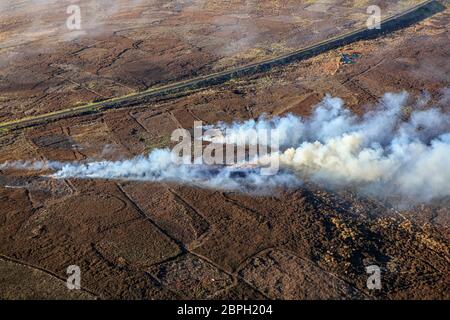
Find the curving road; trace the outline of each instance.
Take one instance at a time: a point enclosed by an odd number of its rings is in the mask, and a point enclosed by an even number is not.
[[[376,29],[360,28],[348,33],[343,34],[312,45],[277,57],[225,71],[211,74],[154,88],[141,92],[75,107],[70,108],[31,117],[24,118],[2,123],[0,123],[0,132],[19,129],[49,122],[49,121],[91,113],[97,113],[108,109],[128,106],[143,102],[151,98],[160,97],[188,90],[203,88],[222,83],[234,78],[266,71],[274,67],[305,59],[353,42],[364,39],[374,38],[379,36],[408,26],[422,20],[446,9],[446,7],[436,0],[421,1],[421,3],[403,12],[386,18],[381,21],[381,29]]]

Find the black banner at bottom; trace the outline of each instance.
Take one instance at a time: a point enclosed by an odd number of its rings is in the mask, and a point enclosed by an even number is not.
[[[396,312],[401,312],[402,316],[411,315],[418,316],[423,315],[430,319],[433,312],[442,312],[441,308],[448,307],[448,301],[0,301],[0,307],[3,312],[10,312],[16,316],[23,312],[29,313],[30,311],[47,315],[49,317],[55,316],[59,319],[84,317],[98,315],[102,317],[108,316],[121,317],[127,320],[131,317],[138,316],[142,319],[286,319],[309,319],[322,316],[333,317],[341,316],[350,319],[382,318],[387,316],[391,316]],[[57,310],[62,312],[53,312]]]

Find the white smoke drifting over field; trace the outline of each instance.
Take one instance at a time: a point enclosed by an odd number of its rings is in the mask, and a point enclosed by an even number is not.
[[[87,163],[64,163],[52,161],[48,162],[42,161],[32,162],[18,161],[1,164],[0,169],[37,170],[52,170],[57,171],[50,177],[57,178],[71,178],[110,179],[163,182],[173,182],[187,184],[201,187],[228,190],[264,192],[277,187],[291,187],[295,185],[300,185],[300,181],[293,175],[287,172],[278,172],[277,176],[260,175],[260,168],[245,168],[226,166],[212,166],[188,164],[181,163],[169,149],[156,149],[146,156],[141,155],[132,159],[117,161],[99,161]]]
[[[439,197],[450,196],[450,114],[435,108],[423,110],[424,100],[411,104],[407,93],[385,95],[375,110],[360,117],[345,108],[342,99],[327,96],[315,109],[311,117],[306,118],[290,115],[270,119],[263,117],[259,119],[229,124],[220,123],[212,127],[224,133],[222,137],[205,137],[205,140],[217,143],[232,143],[238,141],[251,144],[265,141],[267,131],[279,141],[280,150],[267,155],[253,158],[249,162],[231,166],[215,166],[184,164],[173,160],[173,154],[168,150],[155,150],[148,155],[121,161],[105,161],[86,163],[50,163],[46,165],[56,171],[53,176],[57,178],[66,178],[70,177],[159,181],[171,181],[221,189],[246,190],[266,190],[276,187],[296,187],[303,181],[311,181],[338,188],[346,187],[355,188],[365,193],[382,197],[389,196],[398,196],[419,201],[426,201]],[[260,165],[269,163],[266,158],[278,161],[280,169],[274,176],[260,175]],[[261,133],[261,139],[254,139]]]
[[[220,123],[217,128],[228,133],[223,139],[209,139],[215,142],[227,143],[250,136],[250,131],[262,132],[271,128],[271,134],[278,138],[282,151],[254,159],[254,164],[270,163],[266,158],[276,158],[282,168],[291,170],[299,178],[324,183],[330,186],[343,187],[350,186],[379,196],[396,195],[425,201],[437,197],[450,196],[450,114],[441,112],[438,108],[411,112],[407,111],[423,105],[423,99],[419,100],[416,106],[408,104],[408,94],[404,92],[399,94],[386,94],[375,111],[370,112],[361,117],[355,115],[345,108],[342,100],[338,98],[326,97],[322,103],[317,106],[312,116],[308,120],[291,115],[282,118],[253,120],[229,125]]]

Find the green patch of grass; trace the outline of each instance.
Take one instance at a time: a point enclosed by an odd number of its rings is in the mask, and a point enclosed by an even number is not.
[[[170,136],[162,136],[154,138],[148,138],[141,134],[140,136],[139,134],[139,141],[144,142],[142,143],[146,144],[145,152],[148,153],[152,152],[155,149],[159,149],[167,147],[169,147],[171,143]]]

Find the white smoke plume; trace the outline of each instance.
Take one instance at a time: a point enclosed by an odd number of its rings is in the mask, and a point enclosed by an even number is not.
[[[148,155],[121,161],[101,161],[86,163],[20,163],[21,167],[36,169],[40,166],[54,169],[54,178],[94,178],[177,182],[210,188],[248,191],[259,190],[268,190],[278,187],[297,187],[304,181],[312,181],[333,188],[355,188],[366,194],[382,197],[391,196],[418,201],[428,201],[434,198],[450,196],[450,114],[437,108],[424,109],[424,98],[412,104],[408,95],[404,92],[396,94],[386,93],[376,108],[362,116],[358,116],[345,108],[343,100],[328,96],[317,106],[310,117],[304,118],[290,114],[282,117],[271,118],[263,117],[259,119],[229,124],[220,123],[207,129],[219,129],[223,134],[217,137],[203,137],[208,141],[226,144],[240,142],[246,145],[266,141],[267,130],[279,141],[280,150],[234,166],[214,166],[187,164],[175,161],[173,153],[166,149],[155,150]],[[267,159],[279,161],[280,169],[275,175],[263,176],[260,171],[262,164],[271,163]],[[2,166],[15,167],[14,162]],[[261,140],[256,138],[261,131]]]
[[[51,161],[47,162],[43,161],[31,162],[19,161],[8,162],[0,165],[0,169],[37,170],[52,170],[57,171],[49,177],[58,178],[70,178],[111,179],[140,181],[171,182],[181,183],[201,187],[228,190],[246,191],[263,193],[277,187],[288,187],[296,185],[300,185],[300,181],[293,175],[287,172],[280,172],[276,175],[270,176],[260,175],[260,168],[245,168],[186,164],[179,161],[169,149],[156,149],[146,156],[142,155],[132,159],[117,161],[99,161],[87,163],[66,163]]]
[[[424,102],[422,98],[414,105],[408,105],[408,94],[404,92],[399,94],[385,94],[376,110],[359,117],[344,108],[344,104],[341,99],[328,96],[316,108],[310,119],[302,119],[293,115],[288,115],[281,118],[252,120],[241,123],[228,124],[220,124],[216,127],[227,134],[221,139],[209,138],[214,142],[230,143],[232,141],[241,141],[250,136],[250,131],[263,132],[270,130],[279,140],[282,150],[253,160],[253,164],[268,163],[267,156],[280,162],[280,168],[289,169],[298,177],[337,187],[351,186],[379,196],[396,195],[426,201],[437,197],[450,196],[450,114],[443,112],[436,108],[411,112],[408,116],[408,109],[423,106]]]

